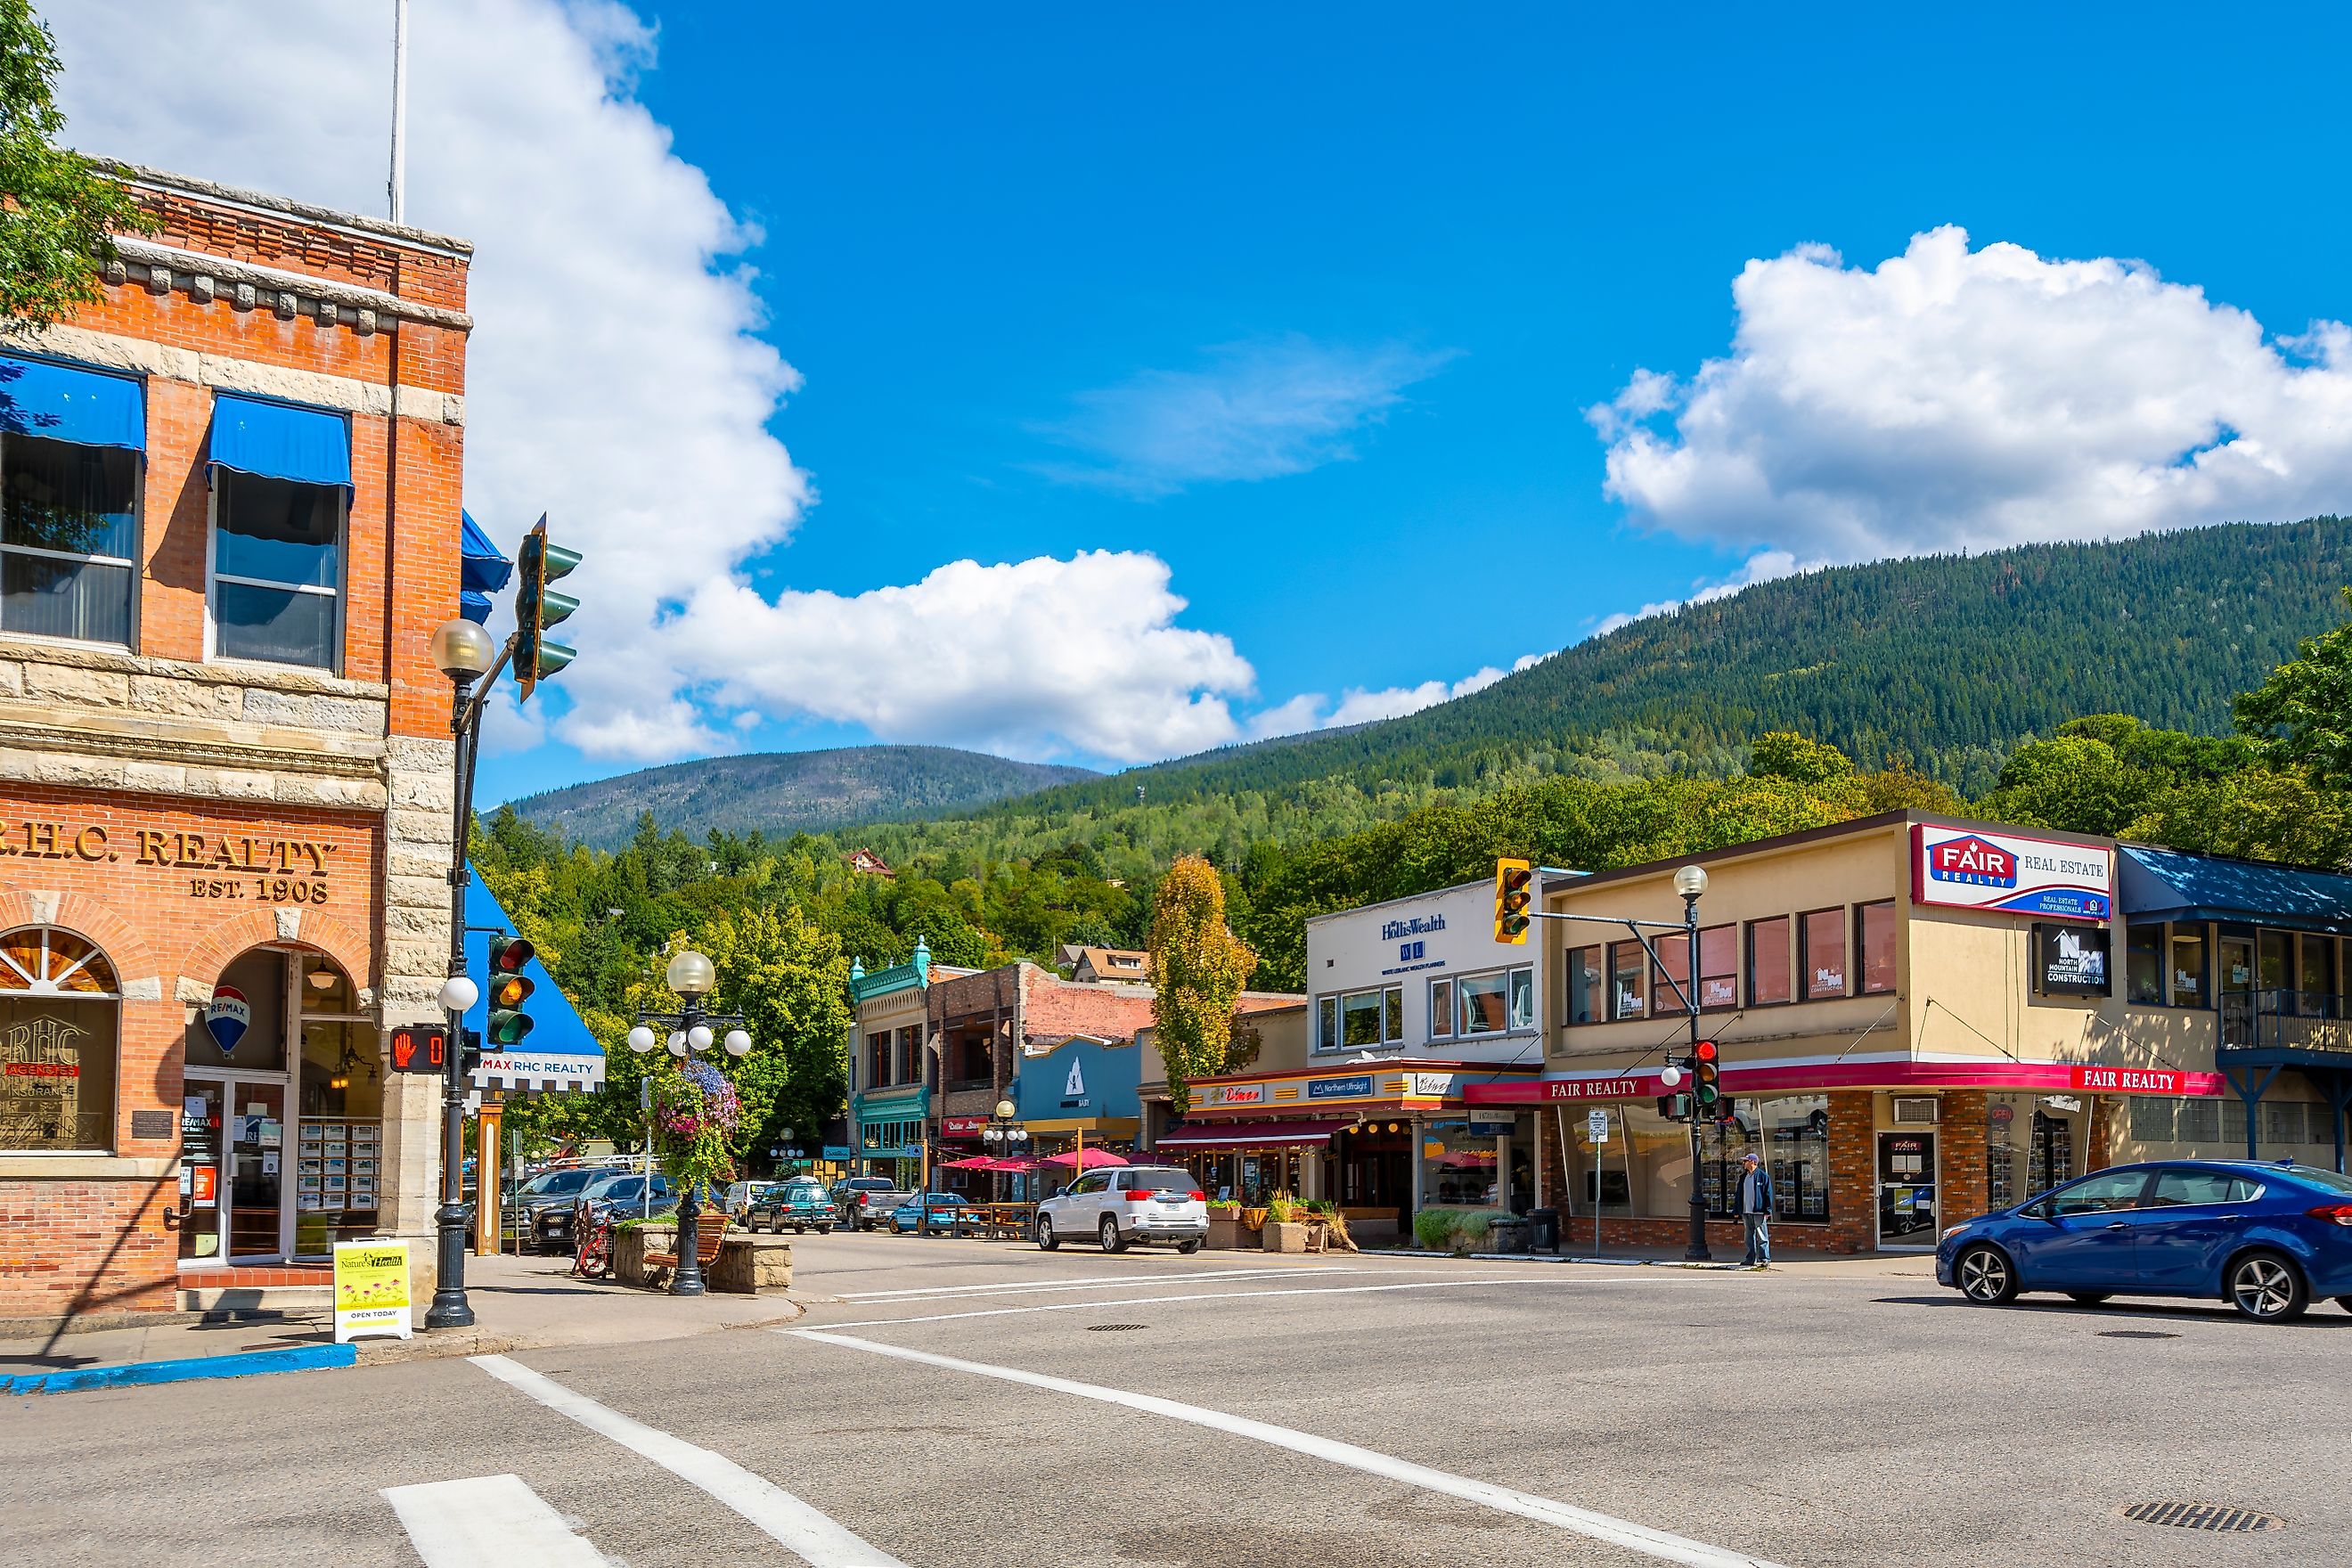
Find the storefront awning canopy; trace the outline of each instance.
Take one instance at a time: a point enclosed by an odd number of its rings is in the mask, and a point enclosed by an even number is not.
[[[2337,933],[2352,932],[2352,875],[2300,868],[2263,864],[2127,845],[2121,847],[2119,901],[2124,913],[2135,921],[2221,921]]]
[[[143,386],[139,380],[39,360],[0,354],[0,431],[89,446],[144,450]]]
[[[522,971],[535,987],[523,1009],[535,1026],[524,1040],[510,1047],[485,1047],[483,1058],[472,1076],[475,1089],[509,1091],[591,1091],[601,1086],[605,1077],[605,1053],[543,966],[533,957]],[[481,1031],[488,1016],[488,946],[490,930],[471,929],[466,938],[467,973],[482,994],[464,1020],[467,1029]],[[467,885],[465,910],[467,927],[513,931],[511,919],[477,874]]]
[[[513,573],[513,564],[468,513],[461,510],[461,577],[460,615],[480,625],[486,622],[492,606],[491,595],[506,586]]]
[[[1289,1121],[1237,1122],[1220,1126],[1185,1126],[1159,1136],[1156,1148],[1187,1151],[1215,1151],[1320,1147],[1326,1145],[1333,1134],[1353,1123],[1346,1120],[1305,1120]]]
[[[302,483],[352,487],[351,437],[347,421],[337,414],[221,393],[215,396],[208,456],[210,464],[254,475]]]

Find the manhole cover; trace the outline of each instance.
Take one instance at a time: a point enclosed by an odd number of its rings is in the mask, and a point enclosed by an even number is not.
[[[2273,1516],[2242,1508],[2180,1501],[2150,1501],[2129,1505],[2121,1510],[2123,1517],[2138,1522],[2218,1532],[2254,1532],[2276,1528],[2284,1522]]]
[[[1138,1323],[1105,1323],[1087,1326],[1086,1331],[1096,1332],[1117,1332],[1146,1331],[1149,1325]]]
[[[2179,1333],[2168,1331],[2142,1330],[2099,1331],[2097,1337],[2136,1340],[2166,1340],[2180,1338]]]

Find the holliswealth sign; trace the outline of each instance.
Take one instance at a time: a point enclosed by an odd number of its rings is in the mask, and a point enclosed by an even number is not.
[[[1916,903],[2084,921],[2105,921],[2113,913],[2114,860],[2111,849],[1978,829],[1918,824],[1913,826],[1914,899]]]

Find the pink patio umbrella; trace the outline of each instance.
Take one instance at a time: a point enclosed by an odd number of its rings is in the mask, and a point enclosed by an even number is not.
[[[1064,1153],[1047,1157],[1037,1163],[1068,1169],[1089,1170],[1097,1168],[1126,1165],[1129,1163],[1126,1159],[1098,1148],[1087,1146],[1074,1154]]]
[[[992,1171],[999,1168],[995,1161],[989,1156],[976,1154],[955,1160],[944,1162],[940,1168],[952,1170],[981,1171]]]

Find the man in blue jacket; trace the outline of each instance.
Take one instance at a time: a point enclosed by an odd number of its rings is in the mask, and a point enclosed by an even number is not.
[[[1757,1152],[1751,1149],[1743,1155],[1744,1171],[1738,1186],[1738,1209],[1745,1229],[1746,1254],[1743,1266],[1753,1268],[1769,1267],[1769,1224],[1773,1212],[1774,1195],[1771,1179]]]

